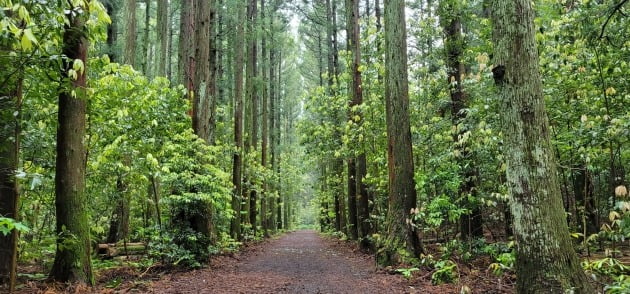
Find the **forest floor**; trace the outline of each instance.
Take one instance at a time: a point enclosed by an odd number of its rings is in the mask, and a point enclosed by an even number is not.
[[[416,271],[411,279],[406,279],[401,275],[390,269],[377,269],[373,255],[362,253],[354,243],[320,235],[317,231],[303,230],[285,234],[278,237],[251,244],[237,254],[213,257],[209,265],[205,268],[192,271],[172,271],[154,268],[140,273],[131,269],[120,268],[99,273],[97,288],[88,289],[83,287],[61,288],[31,284],[21,289],[18,293],[147,293],[460,293],[463,287],[471,290],[463,293],[513,293],[513,285],[502,283],[486,271],[487,267],[484,260],[470,265],[458,264],[459,278],[457,283],[437,285],[432,285],[431,280],[432,271],[427,269]],[[111,280],[123,279],[112,288]]]

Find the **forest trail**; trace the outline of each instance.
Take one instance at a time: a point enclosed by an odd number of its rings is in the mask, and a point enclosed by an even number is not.
[[[416,293],[413,288],[408,287],[401,276],[377,272],[372,257],[353,250],[340,241],[324,238],[315,231],[303,230],[290,233],[264,243],[260,246],[246,252],[235,260],[217,259],[206,269],[166,277],[152,285],[150,293]]]

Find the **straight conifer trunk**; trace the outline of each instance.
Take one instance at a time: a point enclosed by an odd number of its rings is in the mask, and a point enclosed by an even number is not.
[[[233,165],[232,180],[234,188],[232,199],[232,205],[235,215],[231,222],[231,234],[234,239],[241,240],[241,218],[240,214],[241,210],[242,180],[242,171],[243,137],[243,75],[244,53],[244,40],[245,36],[244,31],[244,8],[237,7],[238,11],[238,20],[236,36],[234,44],[235,48],[234,75],[234,94],[235,98],[234,117],[234,137],[236,150],[233,156]]]
[[[88,44],[85,23],[88,14],[87,7],[70,7],[72,11],[84,11],[77,14],[66,14],[68,20],[64,28],[63,39],[63,50],[64,60],[61,74],[64,80],[60,87],[58,116],[56,172],[55,177],[55,194],[57,247],[54,261],[50,275],[50,279],[61,282],[77,282],[92,285],[94,281],[91,264],[90,251],[90,238],[89,221],[85,191],[86,148],[84,142],[86,131],[86,112],[87,60]],[[83,62],[84,66],[83,70],[76,72],[76,79],[72,78],[71,70],[76,59]]]
[[[168,56],[169,24],[169,9],[168,0],[158,0],[157,7],[157,38],[159,42],[159,48],[157,66],[157,76],[166,76],[168,63],[167,56]]]
[[[125,14],[126,22],[125,40],[124,55],[124,63],[131,65],[135,67],[136,65],[136,48],[137,26],[137,17],[136,13],[137,5],[136,0],[127,0],[124,5],[126,16]]]
[[[258,109],[259,99],[256,87],[256,78],[258,74],[257,65],[257,56],[258,56],[256,27],[257,15],[257,0],[249,0],[248,11],[248,56],[246,72],[247,72],[247,96],[251,106],[251,117],[249,145],[254,150],[252,151],[257,152],[258,139]],[[255,234],[256,228],[257,208],[257,192],[253,187],[249,192],[249,198],[248,196],[249,205],[248,222],[250,223]],[[249,182],[254,181],[251,178]],[[252,182],[252,187],[254,186]]]
[[[516,268],[517,276],[517,293],[595,293],[581,267],[579,259],[573,249],[563,208],[556,167],[550,140],[548,119],[545,108],[535,36],[534,13],[529,0],[494,0],[492,4],[493,36],[495,46],[493,75],[498,91],[503,122],[507,167],[507,181],[510,194],[511,211],[514,217],[514,233],[517,244]]]
[[[389,206],[386,220],[387,226],[387,235],[383,254],[379,258],[379,263],[386,265],[402,261],[404,257],[399,255],[399,250],[404,248],[409,256],[418,257],[422,250],[420,239],[414,227],[409,224],[412,210],[416,208],[416,197],[409,112],[406,29],[404,0],[387,0],[384,4],[385,65],[385,90],[387,134],[388,140]]]
[[[268,72],[267,68],[270,64],[269,60],[263,62],[261,71],[262,73],[263,86],[262,97],[262,128],[261,165],[264,169],[267,165],[267,158],[268,140],[269,136],[268,131],[268,101],[269,93],[267,83]],[[263,192],[260,197],[261,208],[260,209],[260,221],[264,236],[268,236],[268,231],[267,212],[268,212],[266,195],[268,182],[266,180],[263,184]],[[261,14],[261,18],[263,25],[269,29],[267,21],[265,17],[265,0],[260,0]],[[267,50],[266,36],[261,39],[261,55],[263,60],[268,57]]]

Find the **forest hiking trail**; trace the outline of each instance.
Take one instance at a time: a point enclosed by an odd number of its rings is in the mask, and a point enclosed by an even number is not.
[[[151,286],[150,293],[416,293],[415,289],[408,287],[401,276],[377,272],[375,268],[374,259],[370,256],[350,249],[340,241],[324,238],[315,231],[304,230],[289,233],[246,252],[235,260],[217,259],[208,268],[166,277]]]

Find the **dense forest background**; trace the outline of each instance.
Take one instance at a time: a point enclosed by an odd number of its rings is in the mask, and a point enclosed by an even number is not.
[[[456,282],[461,265],[483,257],[490,259],[487,270],[509,281],[515,272],[518,292],[557,289],[589,293],[594,287],[618,294],[630,289],[627,257],[630,233],[630,203],[627,199],[630,127],[630,33],[628,0],[540,0],[536,1],[434,0],[324,0],[302,1],[264,0],[79,0],[57,1],[0,0],[0,283],[11,289],[19,277],[94,284],[94,271],[117,265],[148,267],[156,263],[194,268],[202,266],[209,256],[237,250],[241,244],[297,228],[317,228],[343,239],[356,240],[362,250],[374,252],[380,265],[398,265],[405,276],[422,267],[430,268],[433,283]],[[18,265],[41,265],[33,272],[16,271]],[[142,254],[142,259],[101,259]]]

